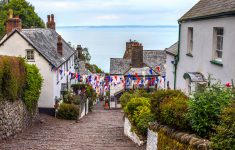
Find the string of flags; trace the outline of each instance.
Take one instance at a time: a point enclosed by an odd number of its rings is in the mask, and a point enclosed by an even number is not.
[[[116,76],[118,75],[111,76],[99,75],[95,74],[87,75],[83,75],[76,72],[67,71],[59,68],[60,69],[56,69],[52,64],[51,72],[52,71],[58,72],[61,76],[64,72],[64,75],[66,75],[70,77],[70,79],[74,79],[78,81],[79,82],[85,83],[90,85],[95,89],[97,93],[103,93],[108,91],[110,87],[123,86],[133,86],[133,85],[141,87],[144,86],[154,86],[157,84],[162,85],[164,84],[166,80],[166,76],[164,75],[162,76],[154,75],[154,71],[151,67],[149,70],[149,74],[152,76],[145,76],[146,73],[142,73],[141,75],[137,73],[135,73],[131,75],[130,73],[126,76]],[[160,68],[158,65],[156,68],[157,72],[160,72]]]

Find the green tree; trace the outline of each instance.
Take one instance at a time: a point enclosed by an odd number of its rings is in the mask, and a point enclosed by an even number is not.
[[[7,4],[2,3],[2,6],[0,6],[0,37],[2,37],[5,33],[5,28],[4,23],[6,22],[7,18],[7,16],[9,9],[12,9],[14,13],[14,15],[19,15],[19,16],[22,20],[22,28],[29,28],[33,27],[38,28],[44,28],[45,26],[44,22],[43,21],[37,14],[35,11],[34,6],[32,5],[28,2],[24,0],[12,0]]]
[[[89,62],[91,59],[90,52],[89,54],[88,48],[84,48],[82,51],[82,60],[83,58],[85,62],[89,63]]]

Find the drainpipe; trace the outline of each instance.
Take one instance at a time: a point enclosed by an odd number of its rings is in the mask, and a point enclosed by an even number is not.
[[[177,74],[177,66],[179,61],[180,47],[181,32],[181,22],[177,22],[179,23],[179,28],[178,43],[178,51],[176,56],[175,57],[175,62],[174,66],[175,64],[174,77],[174,90],[176,90],[176,86]]]

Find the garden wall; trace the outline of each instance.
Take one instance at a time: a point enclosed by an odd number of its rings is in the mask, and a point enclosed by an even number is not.
[[[145,143],[144,140],[139,138],[136,133],[132,131],[132,127],[131,123],[127,117],[125,117],[124,120],[124,134],[131,139],[134,143],[138,144],[138,146],[140,146],[144,144]]]
[[[84,116],[88,114],[89,110],[89,103],[88,98],[86,101],[80,104],[80,114],[79,119],[83,118]]]
[[[17,100],[13,102],[4,100],[2,102],[0,99],[0,141],[18,133],[25,129],[29,126],[32,125],[33,121],[36,121],[38,112],[37,114],[36,112],[35,115],[31,116],[27,109],[25,105],[21,100]]]
[[[184,132],[179,132],[165,126],[160,125],[157,123],[151,123],[149,127],[147,141],[147,146],[146,150],[155,150],[168,149],[187,150],[209,150],[209,141],[196,136],[195,134],[191,134]]]

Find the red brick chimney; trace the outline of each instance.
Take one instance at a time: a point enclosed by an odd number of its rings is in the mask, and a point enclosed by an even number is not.
[[[142,68],[144,64],[143,63],[143,47],[141,43],[136,42],[132,42],[131,47],[131,61],[132,67],[137,68]]]
[[[54,14],[51,14],[51,29],[57,30],[56,29],[56,25],[54,19]]]
[[[47,24],[46,22],[47,28],[51,28],[51,22],[50,15],[47,15]]]
[[[58,36],[57,49],[57,53],[60,53],[58,54],[63,55],[63,48],[62,39],[60,35]]]
[[[13,10],[9,10],[9,16],[7,21],[6,22],[6,31],[8,36],[10,32],[11,33],[14,29],[18,29],[16,30],[20,31],[22,30],[22,26],[21,19],[19,17],[19,15],[15,15],[17,16],[13,17]]]
[[[56,30],[56,25],[54,19],[54,14],[50,14],[52,15],[47,15],[47,20],[48,18],[46,25],[47,23],[47,28],[51,29]]]

